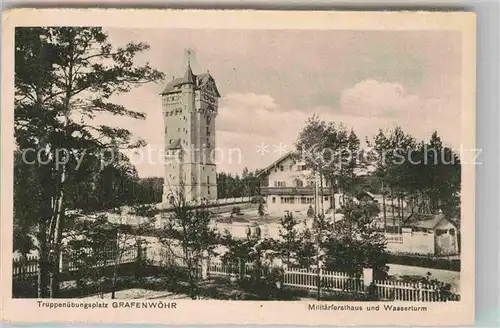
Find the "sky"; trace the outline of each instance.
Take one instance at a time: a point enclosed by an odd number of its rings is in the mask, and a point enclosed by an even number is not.
[[[162,112],[160,92],[171,78],[183,76],[187,61],[185,49],[194,49],[191,65],[195,74],[210,72],[216,81],[221,96],[216,124],[216,146],[219,150],[217,172],[241,173],[245,166],[251,171],[266,167],[288,150],[292,149],[299,133],[308,118],[315,114],[325,121],[332,121],[353,129],[362,141],[373,136],[380,128],[389,129],[399,126],[418,139],[427,140],[436,129],[445,144],[456,149],[460,148],[461,124],[461,43],[459,31],[394,31],[284,30],[125,29],[109,29],[108,33],[110,42],[117,46],[131,41],[148,43],[151,48],[137,57],[137,64],[148,62],[155,68],[165,73],[165,81],[145,85],[134,89],[129,93],[117,96],[114,100],[132,110],[144,112],[147,116],[145,120],[111,117],[100,117],[105,123],[130,129],[132,133],[148,142],[148,148],[131,157],[141,177],[163,176],[163,164],[154,153],[164,148]]]

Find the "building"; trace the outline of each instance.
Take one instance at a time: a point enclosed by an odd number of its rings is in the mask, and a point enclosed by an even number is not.
[[[428,215],[416,215],[404,224],[399,234],[391,233],[386,233],[387,243],[387,250],[393,252],[401,252],[425,255],[432,255],[441,256],[456,255],[460,253],[460,235],[457,220],[447,218],[441,214],[430,214]]]
[[[326,213],[329,208],[341,209],[341,193],[335,193],[334,198],[331,197],[332,193],[331,181],[323,180],[323,187],[321,187],[321,180],[318,175],[314,175],[311,171],[306,169],[305,164],[293,158],[292,153],[287,153],[259,173],[261,180],[261,195],[266,198],[267,210],[270,213],[275,213],[280,215],[287,211],[306,211],[310,206],[317,209],[318,214],[323,209]]]
[[[192,70],[189,59],[183,78],[175,78],[168,83],[161,94],[164,123],[165,149],[165,163],[163,197],[163,203],[172,203],[182,193],[187,201],[198,203],[204,200],[210,200],[217,199],[216,166],[214,162],[215,140],[215,121],[218,111],[218,102],[220,95],[214,79],[209,72],[203,74],[195,75]]]

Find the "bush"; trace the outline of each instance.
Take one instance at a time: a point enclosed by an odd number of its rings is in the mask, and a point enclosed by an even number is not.
[[[260,216],[262,216],[266,213],[264,213],[264,208],[263,204],[260,204],[258,208],[258,212]]]
[[[265,203],[265,201],[264,197],[263,197],[259,195],[255,196],[254,195],[251,199],[251,203],[256,204],[261,204]]]
[[[459,259],[453,260],[428,257],[412,255],[404,254],[394,254],[388,253],[387,255],[388,263],[396,264],[429,268],[456,271],[460,272],[461,262]]]
[[[237,206],[235,206],[232,208],[232,212],[230,213],[235,214],[239,215],[241,212],[241,208]]]

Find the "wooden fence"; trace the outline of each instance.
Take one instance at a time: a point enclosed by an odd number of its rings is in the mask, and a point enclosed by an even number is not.
[[[117,252],[111,249],[106,250],[99,255],[99,260],[88,266],[88,268],[96,268],[131,263],[137,261],[139,257],[138,251],[136,247]],[[14,259],[12,269],[13,275],[13,279],[19,279],[37,275],[38,271],[38,255],[30,255],[24,260],[21,258]],[[71,260],[71,257],[66,254],[62,256],[59,261],[59,271],[61,272],[66,271],[73,272],[78,270],[82,266]],[[85,252],[90,252],[90,250]]]
[[[358,278],[350,276],[346,273],[320,270],[319,275],[317,269],[300,269],[284,269],[283,285],[289,287],[312,290],[317,290],[319,278],[321,289],[326,292],[333,291],[339,291],[351,293],[361,294],[366,292],[370,282],[364,280],[364,276]],[[374,280],[373,283],[374,291],[379,299],[387,301],[420,301],[427,302],[460,301],[460,295],[456,294],[454,290],[449,293],[444,292],[437,287],[421,283],[407,283],[387,280],[381,281]],[[239,275],[239,269],[237,265],[229,266],[217,261],[213,262],[208,265],[208,274],[214,276],[227,276],[235,278]],[[251,264],[245,263],[243,271],[243,275],[249,278]]]
[[[319,279],[322,290],[327,291],[338,291],[361,294],[367,292],[368,287],[372,282],[362,276],[358,278],[350,276],[346,273],[321,270],[306,269],[288,268],[283,271],[283,286],[311,290],[317,290]],[[387,280],[379,281],[374,279],[372,287],[377,297],[382,300],[389,301],[407,301],[411,302],[418,301],[428,302],[459,301],[461,296],[453,290],[447,292],[435,286],[421,283],[409,283]],[[107,250],[102,263],[96,263],[94,267],[130,263],[136,261],[141,257],[153,265],[160,266],[174,265],[185,267],[186,265],[183,259],[177,256],[170,256],[163,250],[159,249],[147,248],[140,255],[137,249],[132,248],[117,255],[111,250]],[[226,265],[219,261],[207,261],[207,273],[211,276],[223,276],[235,278],[241,274],[246,277],[250,277],[252,264],[246,262],[241,268],[237,265]],[[13,261],[13,278],[17,279],[37,275],[38,256],[30,256],[24,262],[18,259]],[[78,266],[74,263],[61,261],[61,271],[67,270],[72,271],[78,270]]]

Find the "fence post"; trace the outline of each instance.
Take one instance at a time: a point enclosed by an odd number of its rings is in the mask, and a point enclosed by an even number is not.
[[[373,269],[371,268],[363,268],[363,285],[365,293],[371,298],[375,296],[375,289],[373,285],[374,282],[373,277]]]
[[[418,301],[423,301],[423,286],[422,282],[419,282],[418,285]]]

